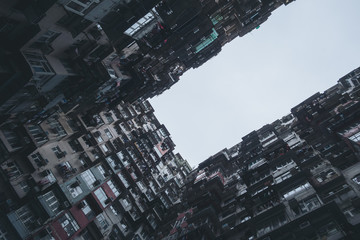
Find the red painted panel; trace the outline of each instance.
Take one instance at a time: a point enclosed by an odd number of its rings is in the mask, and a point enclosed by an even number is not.
[[[106,182],[104,185],[103,183],[103,187],[102,185],[104,191],[108,197],[109,198],[115,199],[116,197],[112,190],[111,189]]]
[[[81,229],[85,228],[89,222],[89,221],[86,216],[83,212],[81,208],[80,208],[76,205],[74,205],[70,210],[71,213],[79,225]]]
[[[52,223],[53,230],[54,229],[56,233],[57,234],[52,234],[58,236],[61,240],[65,240],[68,239],[67,233],[66,232],[62,227],[58,220],[57,220]]]

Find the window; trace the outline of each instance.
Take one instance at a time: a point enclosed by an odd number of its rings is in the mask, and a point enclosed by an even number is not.
[[[63,136],[67,135],[63,127],[60,123],[55,117],[56,116],[51,116],[53,117],[48,118],[47,123],[49,124],[51,132],[52,132],[58,136]]]
[[[110,112],[109,113],[105,113],[105,116],[109,124],[113,122],[114,120]]]
[[[52,67],[51,66],[47,60],[42,54],[31,52],[24,52],[24,55],[34,72],[39,73],[53,73]]]
[[[66,5],[68,9],[69,8],[76,11],[77,12],[81,13],[85,8],[86,7],[82,6],[75,2],[71,2],[69,3]]]
[[[53,31],[49,30],[45,32],[37,41],[38,42],[44,42],[48,43],[53,41],[60,33]]]
[[[29,231],[33,230],[34,226],[33,227],[35,221],[35,217],[33,213],[31,212],[30,208],[26,205],[25,205],[19,209],[15,212],[18,217],[18,218]]]
[[[145,191],[146,189],[144,185],[141,181],[138,181],[137,184],[138,186],[141,191]]]
[[[355,142],[359,142],[360,140],[360,132],[357,133],[349,137],[350,140]]]
[[[105,145],[107,144],[104,144],[100,146],[102,147],[102,148],[105,153],[109,152],[109,150],[107,146]]]
[[[112,181],[113,180],[109,180],[107,183],[110,188],[116,197],[117,197],[121,194],[120,193],[118,189],[114,184]]]
[[[46,204],[51,210],[54,214],[58,214],[61,210],[60,208],[60,204],[58,200],[52,191],[46,193],[40,197],[46,202]]]
[[[128,188],[130,186],[128,182],[122,174],[120,171],[118,174],[117,174],[120,179],[126,188]]]
[[[123,199],[122,201],[125,207],[127,207],[131,204],[130,203],[127,199]]]
[[[100,136],[98,136],[97,139],[98,142],[101,143],[104,141],[102,137]]]
[[[67,234],[68,237],[73,235],[79,228],[79,226],[75,220],[70,214],[66,213],[59,219],[59,223],[60,223],[62,228],[64,229]]]
[[[165,138],[168,136],[166,132],[163,128],[161,128],[157,131],[159,131],[161,135]]]
[[[308,182],[304,184],[297,187],[298,188],[293,189],[290,191],[284,194],[284,198],[289,199],[290,199],[294,196],[298,194],[300,194],[300,192],[302,192],[312,188],[310,184]]]
[[[78,206],[79,206],[84,214],[87,218],[89,220],[96,216],[95,215],[94,213],[88,204],[86,200],[82,200],[79,204]]]
[[[46,161],[43,158],[39,152],[32,154],[31,157],[38,167],[41,167],[46,165]]]
[[[52,171],[47,169],[48,170],[43,171],[42,174],[43,178],[41,179],[39,183],[42,185],[45,185],[49,183],[53,183],[56,182],[56,179],[53,174]]]
[[[60,148],[57,146],[55,147],[53,147],[52,150],[58,159],[59,159],[65,156],[64,152],[62,152]]]
[[[304,200],[300,202],[299,203],[300,208],[303,213],[311,211],[316,208],[320,206],[321,205],[319,201],[316,196],[313,197],[309,199],[305,200]]]
[[[326,182],[332,179],[337,176],[339,175],[332,169],[328,169],[328,170],[323,171],[317,175],[316,174],[315,178],[319,183]]]
[[[118,158],[122,161],[125,159],[124,154],[123,155],[122,151],[118,152],[116,154]]]
[[[106,207],[107,204],[104,202],[106,202],[108,198],[103,189],[101,187],[95,191],[94,192],[95,195],[102,205],[104,207]]]
[[[199,52],[205,48],[209,45],[216,39],[217,39],[217,38],[219,34],[214,30],[216,29],[212,29],[213,31],[209,36],[201,40],[201,42],[195,47],[196,49],[195,48],[195,53],[198,53]]]
[[[81,208],[84,214],[87,215],[90,211],[91,213],[91,209],[87,203],[86,200],[82,200],[84,201],[81,201],[81,204],[84,206]]]
[[[96,179],[92,172],[89,170],[91,169],[87,170],[82,173],[81,174],[82,179],[84,180],[89,189],[92,189],[94,186],[95,181],[96,183]]]
[[[214,25],[215,25],[222,20],[223,20],[223,16],[222,16],[218,14],[219,15],[211,16],[210,18],[213,24]]]
[[[100,226],[103,230],[106,230],[109,226],[109,225],[104,216],[102,215],[104,214],[99,214],[96,218],[96,219],[98,222]]]
[[[42,144],[46,142],[47,142],[48,138],[47,137],[41,128],[37,125],[29,125],[28,128],[28,130],[30,134],[38,145]]]
[[[30,48],[39,49],[44,44],[48,44],[55,40],[60,34],[60,33],[50,30],[48,30],[32,44],[29,46]]]
[[[15,163],[16,162],[9,162],[4,165],[3,164],[3,168],[6,174],[9,178],[11,180],[15,179],[20,176],[22,175],[22,173],[18,167]]]
[[[11,148],[15,149],[18,148],[22,147],[20,140],[20,139],[15,133],[15,132],[8,130],[3,129],[5,130],[2,131],[8,143],[10,144]]]
[[[357,184],[360,185],[360,174],[357,175],[351,179]]]
[[[26,181],[22,181],[19,183],[21,188],[25,193],[29,191],[30,189],[30,188],[27,183]]]
[[[132,36],[147,24],[156,17],[150,12],[145,15],[145,16],[140,19],[124,32],[124,34],[129,35],[127,36]]]
[[[110,157],[106,157],[106,159],[109,164],[112,168],[115,168],[117,165],[114,160],[112,156],[108,156]]]
[[[113,138],[113,136],[109,130],[108,129],[104,129],[104,131],[109,139]]]

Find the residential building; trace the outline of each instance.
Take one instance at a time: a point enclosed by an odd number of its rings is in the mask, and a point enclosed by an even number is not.
[[[51,114],[58,103],[68,103],[90,109],[95,103],[99,109],[109,105],[113,107],[122,101],[131,102],[142,101],[160,94],[177,82],[182,74],[191,68],[197,68],[220,52],[223,46],[238,36],[243,36],[256,28],[266,21],[273,11],[282,5],[291,2],[283,0],[218,1],[200,0],[185,0],[180,2],[173,0],[123,0],[119,1],[107,0],[77,0],[27,1],[21,0],[13,1],[5,0],[1,2],[0,21],[0,31],[1,41],[0,54],[1,78],[5,80],[0,84],[0,124],[16,120],[24,123],[35,116]]]
[[[293,108],[290,114],[243,137],[241,142],[230,148],[221,151],[203,162],[188,175],[182,194],[183,207],[177,210],[177,215],[169,224],[162,226],[162,230],[158,232],[157,239],[265,239],[358,239],[360,235],[359,228],[360,221],[359,168],[359,98],[356,92],[358,68],[339,80],[338,84],[321,93],[317,93]]]
[[[113,108],[98,111],[94,109],[82,112],[74,109],[67,110],[66,104],[57,105],[56,111],[46,117],[40,116],[23,124],[19,123],[5,126],[0,130],[3,149],[8,155],[2,155],[1,168],[1,220],[5,239],[117,239],[121,238],[132,239],[144,239],[144,236],[151,236],[167,219],[166,214],[167,210],[180,203],[180,189],[184,184],[184,179],[191,170],[187,162],[178,154],[172,153],[175,146],[165,126],[159,123],[148,101],[134,104],[122,103]]]

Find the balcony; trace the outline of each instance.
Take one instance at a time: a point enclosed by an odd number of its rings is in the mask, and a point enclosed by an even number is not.
[[[262,158],[260,159],[258,159],[248,164],[248,169],[254,169],[261,166],[266,163],[266,159]]]
[[[14,161],[8,160],[8,161],[1,164],[1,167],[7,177],[10,181],[13,181],[17,179],[23,175],[22,171],[20,170],[18,166]]]
[[[333,188],[329,191],[326,192],[322,194],[321,195],[322,200],[326,203],[331,201],[335,199],[339,196],[344,194],[350,191],[351,189],[348,184],[344,184]]]
[[[297,168],[297,164],[292,160],[279,164],[277,164],[273,169],[272,174],[274,178],[275,178],[289,171],[294,168]]]
[[[229,222],[233,220],[238,218],[243,212],[244,214],[245,208],[238,205],[231,208],[230,208],[226,211],[224,211],[219,219],[219,220],[222,224],[226,222]]]
[[[117,174],[120,179],[122,183],[125,187],[125,188],[129,188],[130,184],[129,183],[124,176],[122,172],[120,172]]]
[[[33,233],[37,230],[38,230],[43,226],[44,220],[38,214],[40,213],[33,210],[31,209],[34,207],[29,204],[26,204],[21,207],[7,214],[7,217],[14,227],[17,232],[21,238],[22,239],[26,239]],[[42,213],[46,216],[46,212]]]
[[[257,216],[261,215],[268,211],[268,210],[273,209],[277,206],[281,204],[282,204],[279,199],[275,198],[270,199],[272,200],[267,201],[264,203],[262,203],[254,208],[254,217]]]
[[[317,174],[312,177],[313,182],[315,186],[321,186],[326,184],[330,182],[339,177],[340,177],[340,175],[337,171],[337,170],[330,168],[331,169],[326,169]]]
[[[315,193],[315,189],[311,186],[309,182],[303,182],[303,183],[292,188],[282,193],[284,199],[285,199],[289,200],[294,198],[299,199],[303,199],[306,197]]]
[[[77,169],[72,167],[69,162],[64,162],[57,165],[57,169],[59,173],[62,177],[65,180],[69,178],[74,175],[77,171]]]
[[[34,172],[33,177],[34,179],[38,184],[39,185],[45,188],[47,185],[51,185],[51,184],[56,182],[57,181],[52,171],[47,169],[48,170],[45,170],[36,174]]]
[[[287,223],[288,221],[286,218],[285,214],[280,214],[274,217],[273,217],[265,222],[261,223],[260,223],[256,226],[257,228],[257,237],[260,237],[274,230],[279,228]]]
[[[129,197],[121,199],[119,201],[122,206],[125,212],[126,210],[127,212],[131,210],[132,208],[132,204],[130,200],[127,198]]]
[[[313,192],[314,193],[308,194],[312,196],[305,196],[301,198],[295,198],[291,199],[287,202],[285,202],[285,205],[288,205],[295,217],[298,218],[321,207],[322,205],[317,195]]]
[[[29,134],[36,145],[37,146],[39,147],[40,146],[47,142],[49,140],[47,136],[43,130],[39,125],[29,125],[25,126]]]

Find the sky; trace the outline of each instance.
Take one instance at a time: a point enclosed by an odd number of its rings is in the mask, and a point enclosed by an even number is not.
[[[290,113],[290,109],[315,93],[323,91],[336,84],[338,79],[354,69],[360,66],[360,0],[298,0],[286,6],[282,6],[273,12],[269,19],[257,29],[241,38],[237,38],[223,47],[222,51],[216,56],[198,68],[188,70],[172,88],[161,95],[151,99],[157,118],[167,127],[176,146],[175,151],[180,153],[193,167],[225,148],[229,148],[240,142],[242,137],[249,133]]]

